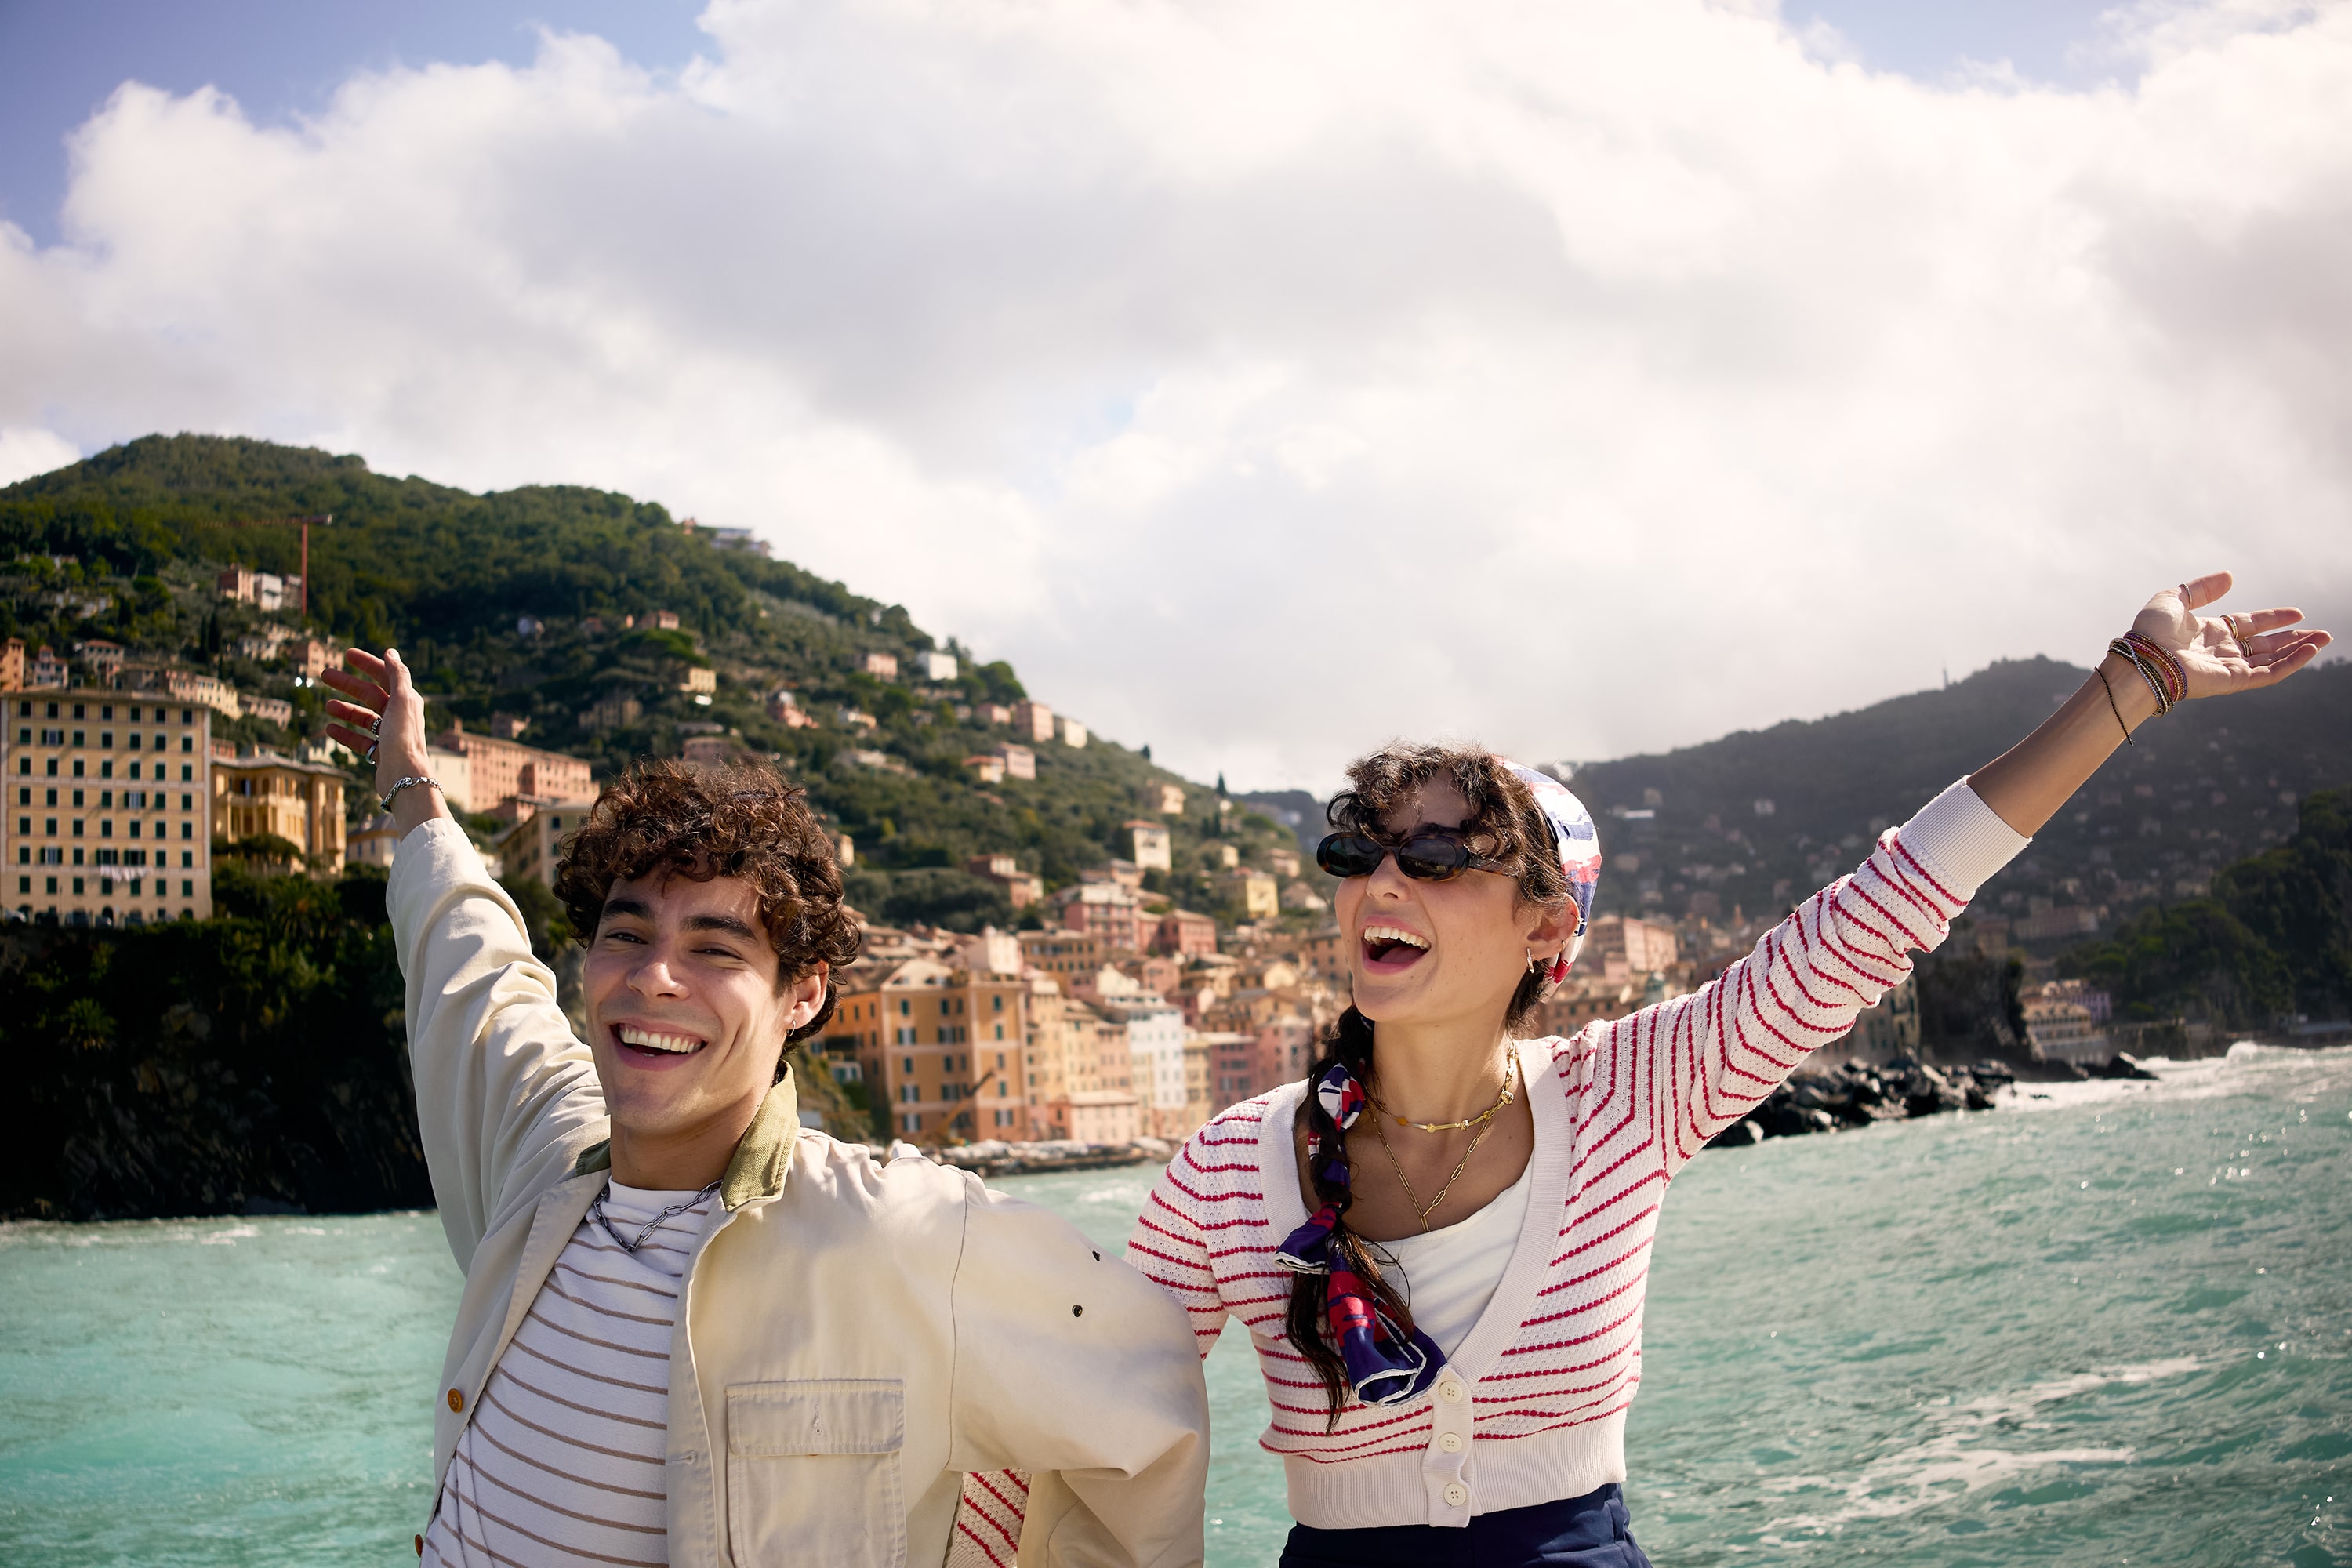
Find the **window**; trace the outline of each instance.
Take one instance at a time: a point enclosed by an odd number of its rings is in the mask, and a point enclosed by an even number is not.
[[[911,1057],[903,1058],[904,1066],[903,1070],[907,1075],[911,1076],[915,1073],[916,1069],[915,1058]]]
[[[183,897],[193,897],[194,888],[193,880],[183,879],[182,885]],[[192,911],[184,912],[184,918],[192,918]]]
[[[113,744],[113,734],[111,731],[100,731],[100,749],[111,749]]]
[[[1003,997],[1002,994],[998,994],[992,996],[992,1011],[1002,1012],[1003,1005]]]
[[[113,776],[113,762],[110,759],[100,761],[100,777],[110,778]]]

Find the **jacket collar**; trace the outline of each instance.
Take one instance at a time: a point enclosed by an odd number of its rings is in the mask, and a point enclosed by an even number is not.
[[[796,1085],[788,1067],[785,1076],[769,1090],[739,1143],[719,1184],[723,1207],[731,1212],[756,1199],[772,1199],[782,1192],[800,1128]],[[578,1156],[572,1173],[576,1176],[611,1169],[610,1141],[592,1144]]]

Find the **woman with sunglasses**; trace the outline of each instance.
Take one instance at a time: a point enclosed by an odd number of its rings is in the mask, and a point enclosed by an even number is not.
[[[2081,689],[2030,736],[1885,835],[1858,869],[1812,897],[1704,989],[1563,1038],[1517,1038],[1573,962],[1591,910],[1601,856],[1591,817],[1557,781],[1475,749],[1394,744],[1355,763],[1318,858],[1340,882],[1335,910],[1349,945],[1353,998],[1307,1078],[1219,1114],[1172,1161],[1133,1233],[1129,1258],[1187,1308],[1204,1355],[1231,1316],[1248,1325],[1273,1409],[1261,1446],[1283,1457],[1295,1525],[1281,1562],[1294,1568],[1344,1564],[1643,1564],[1622,1497],[1625,1415],[1641,1377],[1643,1289],[1659,1209],[1675,1173],[1908,973],[1913,952],[1933,950],[1973,895],[2144,721],[2186,699],[2237,694],[2284,679],[2330,641],[2289,608],[2207,618],[2195,613],[2228,591],[2226,573],[2158,593]]]

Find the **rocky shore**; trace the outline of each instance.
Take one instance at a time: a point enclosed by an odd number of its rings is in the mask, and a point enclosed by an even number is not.
[[[1993,1059],[1965,1065],[1931,1064],[1909,1056],[1900,1056],[1878,1066],[1857,1059],[1800,1074],[1776,1089],[1744,1120],[1718,1133],[1708,1147],[1749,1145],[1768,1139],[1828,1132],[1953,1111],[1992,1110],[2020,1079],[2018,1068]],[[2119,1054],[2095,1068],[2061,1064],[2033,1064],[2027,1071],[2058,1079],[2154,1079],[2156,1075],[2130,1055]]]

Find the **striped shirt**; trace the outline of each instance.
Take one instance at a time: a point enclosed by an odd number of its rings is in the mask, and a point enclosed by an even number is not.
[[[2026,843],[1959,784],[1883,840],[1856,873],[1817,894],[1701,991],[1578,1034],[1522,1046],[1537,1138],[1529,1169],[1534,1194],[1500,1284],[1430,1392],[1401,1405],[1370,1407],[1350,1399],[1332,1428],[1321,1382],[1283,1333],[1292,1277],[1276,1266],[1275,1249],[1307,1215],[1296,1172],[1293,1131],[1304,1084],[1293,1084],[1226,1110],[1193,1135],[1158,1183],[1129,1244],[1129,1259],[1186,1308],[1204,1355],[1232,1317],[1247,1325],[1272,1408],[1260,1445],[1284,1458],[1293,1516],[1310,1526],[1339,1529],[1401,1524],[1465,1525],[1473,1515],[1572,1497],[1625,1478],[1622,1429],[1642,1376],[1642,1322],[1651,1245],[1668,1182],[1712,1137],[1743,1118],[1814,1049],[1846,1034],[1859,1013],[1909,973],[1911,951],[1934,949],[1976,888]]]
[[[569,1240],[488,1381],[449,1466],[422,1554],[425,1564],[458,1568],[596,1563],[644,1568],[667,1563],[666,1458],[671,1344],[683,1274],[718,1194],[641,1190],[614,1183],[601,1201],[609,1233],[593,1207]],[[612,1231],[632,1242],[664,1210],[680,1203],[692,1205],[662,1222],[634,1252],[617,1244]]]

